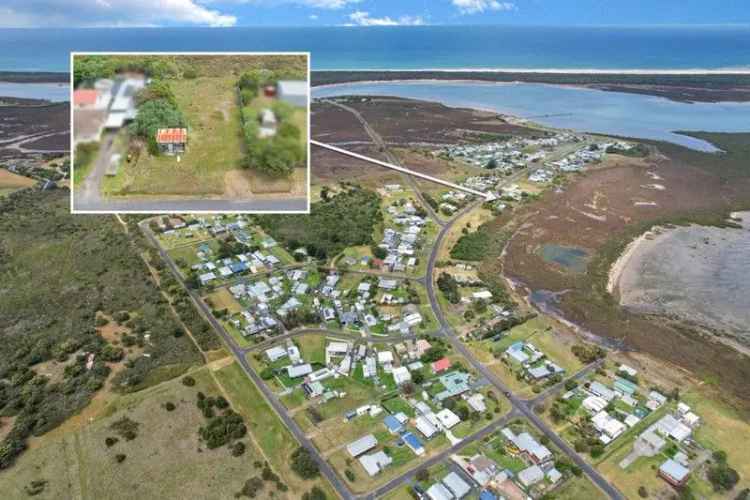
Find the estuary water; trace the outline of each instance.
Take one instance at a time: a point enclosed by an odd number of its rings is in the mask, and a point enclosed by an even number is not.
[[[7,97],[33,99],[43,99],[56,102],[69,101],[70,92],[69,85],[60,83],[18,83],[0,82],[0,97]]]
[[[706,141],[675,133],[676,131],[749,132],[750,128],[750,103],[684,103],[658,97],[567,86],[527,83],[499,83],[417,81],[413,82],[366,82],[317,87],[313,88],[313,97],[327,97],[347,95],[370,95],[393,96],[439,102],[448,106],[483,109],[527,119],[551,127],[629,137],[667,141],[703,151],[716,151],[715,147]]]

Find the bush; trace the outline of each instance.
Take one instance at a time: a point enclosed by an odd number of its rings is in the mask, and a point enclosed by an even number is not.
[[[119,440],[118,438],[114,437],[108,437],[106,438],[105,439],[105,444],[108,448],[111,447],[116,444]]]
[[[291,467],[302,479],[313,479],[319,475],[319,466],[309,451],[300,445],[291,455]]]
[[[245,444],[241,442],[237,442],[232,446],[231,450],[232,456],[236,457],[240,456],[244,454],[246,450],[246,448]]]
[[[182,377],[182,381],[183,385],[190,387],[195,386],[196,381],[193,377],[189,376]]]
[[[715,491],[731,491],[739,480],[739,475],[736,470],[730,467],[725,462],[721,462],[709,467],[707,474],[707,476]]]
[[[356,476],[351,469],[345,469],[345,475],[347,479],[351,482],[353,482],[356,480]]]
[[[183,78],[188,79],[193,79],[197,78],[198,75],[196,70],[192,68],[188,68],[183,71]]]
[[[175,410],[176,407],[174,403],[170,402],[166,402],[168,403],[165,403],[165,409],[170,412],[174,410]]]
[[[318,487],[319,486],[314,486],[310,491],[302,495],[302,500],[326,500],[327,497],[323,490]]]
[[[117,454],[115,457],[117,463],[121,463],[126,459],[126,455],[124,454]]]
[[[648,498],[649,495],[648,494],[647,490],[644,486],[640,486],[638,489],[638,495],[642,498]]]

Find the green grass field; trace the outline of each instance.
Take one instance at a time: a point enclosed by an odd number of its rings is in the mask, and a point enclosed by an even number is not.
[[[179,106],[186,118],[189,130],[187,150],[178,163],[176,157],[164,155],[154,157],[144,150],[135,164],[125,163],[116,177],[107,181],[105,189],[111,194],[208,195],[222,195],[225,190],[225,175],[228,171],[239,168],[243,150],[238,102],[235,88],[236,77],[232,75],[217,77],[204,77],[193,79],[169,80]]]
[[[249,430],[255,437],[259,445],[271,464],[285,480],[290,488],[289,493],[294,498],[298,498],[316,484],[323,488],[329,498],[336,498],[329,484],[323,480],[308,481],[300,479],[291,469],[289,463],[289,458],[291,454],[299,445],[290,432],[283,424],[252,381],[248,378],[239,365],[234,363],[216,372],[216,377],[227,393],[235,408],[247,418]]]

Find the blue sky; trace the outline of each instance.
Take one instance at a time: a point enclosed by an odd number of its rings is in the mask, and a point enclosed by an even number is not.
[[[676,24],[750,24],[750,0],[431,0],[0,0],[0,27],[164,26],[247,26],[251,25],[312,26],[353,25],[365,26],[386,25],[459,24],[550,25],[647,25]]]

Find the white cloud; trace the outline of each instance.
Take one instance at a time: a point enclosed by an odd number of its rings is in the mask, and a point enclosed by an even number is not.
[[[388,26],[409,25],[413,26],[426,24],[421,16],[402,16],[396,19],[392,19],[390,16],[380,17],[371,17],[368,11],[356,11],[347,16],[351,22],[346,25],[353,26]]]
[[[326,9],[339,9],[351,4],[359,3],[362,0],[292,0],[294,4],[297,3],[305,5],[313,8]]]
[[[234,26],[237,21],[236,17],[204,6],[193,0],[97,0],[93,1],[87,0],[3,0],[5,4],[0,11],[0,27],[42,27],[53,26],[86,27],[178,25],[224,26]]]
[[[344,7],[362,2],[364,0],[221,0],[225,3],[249,4],[264,7],[278,7],[282,5],[287,5],[292,4],[317,9],[333,10],[340,9]],[[202,0],[203,4],[219,0]]]
[[[500,2],[496,0],[452,0],[452,4],[459,9],[460,14],[472,14],[481,13],[487,11],[509,11],[516,10],[516,5],[511,2]]]
[[[312,14],[308,16],[310,20],[318,20],[319,16],[316,14]]]

